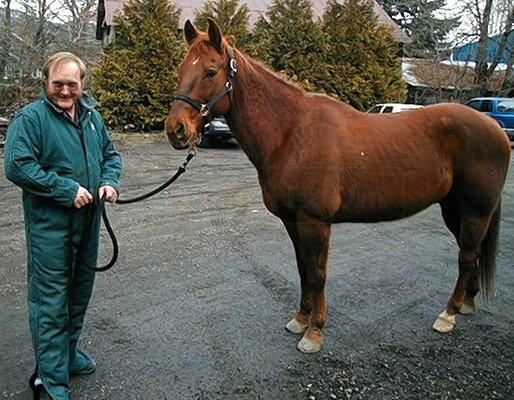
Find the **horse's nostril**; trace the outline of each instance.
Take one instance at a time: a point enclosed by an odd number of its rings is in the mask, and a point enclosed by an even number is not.
[[[185,125],[182,123],[180,123],[174,131],[174,134],[177,139],[181,139],[185,136],[186,130]]]

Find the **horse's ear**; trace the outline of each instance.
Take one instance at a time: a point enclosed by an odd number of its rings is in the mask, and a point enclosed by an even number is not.
[[[222,51],[222,41],[223,37],[220,29],[218,25],[214,19],[210,18],[208,18],[208,35],[211,42],[218,52],[221,53]]]
[[[198,32],[190,21],[189,19],[185,21],[184,30],[184,34],[186,41],[190,46],[194,40],[198,37]]]

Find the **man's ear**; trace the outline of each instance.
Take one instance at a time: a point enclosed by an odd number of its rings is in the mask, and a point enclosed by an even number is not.
[[[211,18],[208,18],[208,35],[211,43],[216,49],[220,54],[222,51],[222,42],[223,36],[219,27],[215,20]]]
[[[185,21],[184,30],[184,34],[186,41],[190,46],[193,42],[198,36],[198,32],[190,21],[189,19]]]

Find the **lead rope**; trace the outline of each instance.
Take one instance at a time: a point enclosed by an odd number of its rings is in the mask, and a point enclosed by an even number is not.
[[[90,270],[97,272],[102,272],[110,269],[117,261],[119,250],[117,239],[108,217],[105,205],[105,194],[100,200],[100,207],[97,208],[97,212],[101,213],[103,222],[111,240],[113,249],[113,253],[110,261],[103,266],[97,267],[86,264],[86,267]],[[141,201],[150,197],[164,190],[178,179],[186,170],[187,165],[196,154],[196,149],[190,149],[185,161],[181,167],[179,167],[175,174],[164,183],[155,189],[145,194],[133,198],[125,199],[119,199],[115,202],[118,204],[129,204]],[[94,221],[93,217],[92,221]]]

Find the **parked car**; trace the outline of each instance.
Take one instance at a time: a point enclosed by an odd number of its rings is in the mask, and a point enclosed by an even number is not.
[[[217,117],[205,125],[203,134],[202,135],[202,139],[199,145],[200,147],[205,148],[211,147],[217,142],[223,142],[228,140],[232,138],[233,136],[227,124],[225,119],[222,117]]]
[[[479,111],[486,113],[497,121],[507,134],[510,140],[514,142],[514,98],[486,97],[479,98],[474,98],[468,101],[466,105]]]
[[[11,121],[5,118],[1,117],[0,118],[0,148],[3,148],[5,144],[7,132],[7,128],[10,122]]]
[[[396,113],[400,112],[420,108],[424,107],[421,105],[410,104],[396,103],[385,103],[381,104],[377,104],[368,110],[367,112],[372,113]]]

